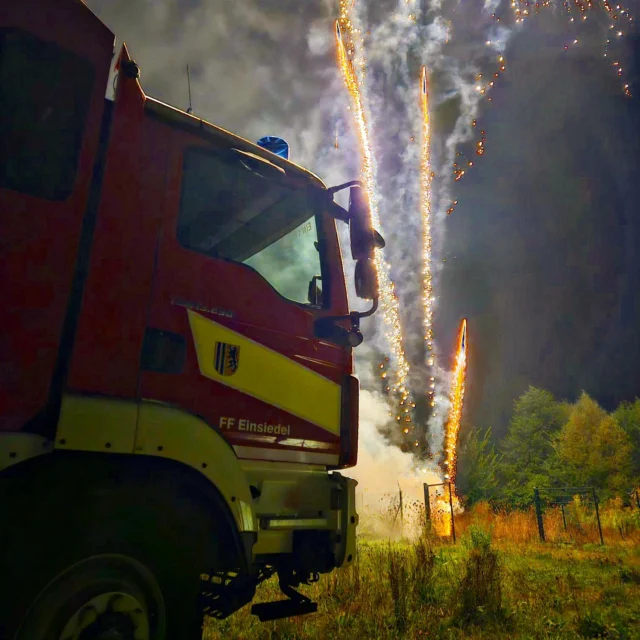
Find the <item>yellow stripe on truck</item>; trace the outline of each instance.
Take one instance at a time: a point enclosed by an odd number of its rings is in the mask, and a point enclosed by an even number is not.
[[[340,427],[341,386],[283,355],[256,342],[189,309],[188,314],[201,374],[206,377],[277,407],[337,435]],[[216,367],[216,355],[221,353],[219,345],[238,347],[237,369],[232,373],[221,374]]]

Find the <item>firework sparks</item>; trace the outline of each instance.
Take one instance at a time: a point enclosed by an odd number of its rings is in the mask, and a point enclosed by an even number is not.
[[[422,286],[423,308],[423,326],[429,364],[433,364],[433,312],[432,243],[431,191],[432,173],[430,158],[429,88],[429,80],[427,70],[423,65],[421,72],[421,101],[422,127],[420,181],[421,194],[420,202],[422,225]],[[429,403],[432,408],[435,403],[435,390],[432,385],[428,392]]]
[[[442,493],[438,494],[435,501],[435,516],[434,520],[435,530],[438,535],[444,537],[448,537],[452,536],[453,522],[451,510],[456,514],[460,509],[460,502],[459,498],[455,492],[455,487],[451,484],[442,487]]]
[[[355,53],[354,38],[357,34],[350,17],[351,2],[342,0],[340,4],[340,16],[336,23],[336,46],[338,61],[346,87],[350,96],[360,144],[362,161],[362,178],[371,208],[372,221],[375,228],[380,228],[380,223],[375,178],[375,168],[367,116],[359,80],[352,57]],[[402,424],[405,435],[410,434],[414,429],[410,416],[411,402],[407,379],[409,367],[404,351],[399,306],[394,285],[389,276],[389,266],[383,258],[382,252],[378,248],[375,253],[374,260],[378,275],[380,290],[380,302],[385,328],[385,333],[390,345],[395,367],[393,382],[389,386],[389,390],[399,398],[396,420]],[[356,62],[362,69],[366,63],[361,56]]]
[[[445,477],[454,487],[457,467],[457,446],[464,398],[467,362],[467,321],[463,318],[460,328],[454,366],[453,379],[450,398],[451,407],[445,431],[445,444],[444,457]]]
[[[572,48],[581,46],[582,41],[577,30],[579,23],[584,23],[590,17],[599,22],[603,31],[606,33],[602,57],[609,60],[613,71],[620,82],[622,92],[628,97],[632,97],[630,84],[625,81],[623,69],[610,51],[612,44],[624,36],[625,32],[620,23],[626,22],[625,29],[630,30],[635,21],[629,9],[620,4],[613,5],[607,0],[559,0],[555,3],[550,0],[535,2],[531,0],[511,0],[510,5],[516,25],[523,24],[525,20],[539,14],[545,9],[550,9],[568,19],[568,38],[563,47],[564,52],[569,52]],[[476,83],[475,88],[479,95],[491,102],[492,98],[489,94],[501,76],[506,70],[506,59],[501,53],[497,58],[497,66],[493,74],[485,76],[480,72],[475,79]],[[455,155],[462,160],[453,164],[454,181],[459,181],[467,174],[468,168],[473,166],[474,162],[467,159],[465,154],[459,152]],[[480,156],[486,152],[486,139],[485,132],[481,131],[481,138],[477,141],[475,153]],[[496,24],[501,24],[501,17],[492,12],[491,17]],[[447,209],[447,214],[454,212],[456,201]],[[486,46],[493,48],[495,43],[491,40],[486,40]],[[476,126],[475,118],[471,126]]]
[[[478,54],[471,69],[463,60],[459,66],[465,91],[458,93],[463,105],[452,134],[446,139],[438,168],[438,184],[431,169],[439,154],[430,157],[429,76],[425,67],[420,71],[420,113],[413,102],[406,105],[406,84],[394,94],[403,101],[403,109],[411,112],[412,123],[421,127],[420,138],[411,131],[410,141],[416,143],[402,160],[413,163],[416,151],[420,154],[419,185],[403,186],[403,192],[415,198],[419,186],[419,212],[421,220],[421,269],[420,273],[422,329],[427,365],[433,367],[435,346],[433,327],[436,283],[433,271],[433,250],[437,250],[441,214],[451,214],[459,203],[451,191],[491,152],[490,141],[478,115],[479,105],[485,100],[491,104],[493,92],[508,71],[505,49],[508,40],[529,18],[551,8],[561,20],[568,19],[567,38],[559,45],[566,50],[584,47],[596,27],[601,28],[605,41],[604,56],[619,80],[626,95],[631,95],[619,54],[619,42],[634,22],[629,10],[609,0],[512,0],[501,6],[504,15],[490,14],[494,24],[482,27],[484,35],[477,48]],[[379,195],[376,183],[375,163],[370,137],[372,124],[370,106],[376,107],[375,97],[370,104],[363,95],[368,68],[363,46],[366,37],[372,34],[359,20],[359,15],[354,10],[357,0],[340,0],[335,34],[338,61],[350,98],[350,107],[361,149],[363,182],[371,205],[373,223],[379,225]],[[399,427],[416,445],[408,379],[409,367],[405,354],[398,302],[389,266],[377,250],[375,260],[381,288],[380,297],[385,333],[390,345],[390,354],[378,367],[381,381],[393,400],[390,414],[399,423]],[[372,62],[383,67],[391,78],[395,70],[401,69],[403,78],[411,76],[408,49],[398,44],[423,38],[413,27],[416,23],[416,0],[400,2],[390,21],[370,37]],[[466,349],[458,345],[451,392],[451,410],[442,434],[442,419],[433,413],[428,427],[433,431],[433,451],[443,453],[443,472],[448,479],[455,480],[457,443],[465,384]],[[448,58],[441,49],[451,41],[455,42],[455,16],[442,13],[433,24],[439,28],[448,23],[446,37],[429,43],[424,52],[430,71],[443,74],[443,86],[447,85],[447,70],[442,66]],[[434,407],[436,381],[431,370],[427,384],[428,405]],[[466,322],[462,324],[460,339],[462,344],[466,343]],[[581,26],[590,17],[589,24],[588,30]],[[337,136],[333,145],[338,147]],[[493,3],[485,3],[485,9]]]
[[[618,38],[624,37],[625,33],[620,24],[623,20],[627,22],[626,28],[630,28],[635,20],[629,9],[619,4],[612,6],[609,0],[561,0],[562,7],[556,8],[566,16],[570,25],[586,21],[591,16],[595,21],[608,22],[608,33],[604,47],[603,57],[608,59],[610,46],[613,37]],[[532,13],[529,9],[533,3],[529,0],[511,0],[510,6],[513,12],[516,24],[523,23],[526,18],[530,17]],[[570,36],[563,48],[565,52],[576,46],[580,46],[580,38]],[[556,9],[551,0],[545,0],[544,2],[535,4],[537,15],[542,7]],[[632,97],[628,83],[621,81],[622,92],[628,97]],[[612,66],[618,78],[622,79],[623,74],[621,69],[617,69],[615,63]]]

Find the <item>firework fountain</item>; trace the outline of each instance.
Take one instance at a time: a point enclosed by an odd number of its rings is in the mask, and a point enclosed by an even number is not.
[[[457,447],[464,399],[467,363],[467,320],[463,319],[460,326],[454,363],[453,377],[450,395],[450,410],[445,430],[444,455],[443,465],[446,471],[444,478],[455,487],[457,467]]]
[[[616,43],[630,27],[634,20],[627,7],[604,0],[566,0],[533,2],[529,0],[486,0],[484,5],[466,5],[439,0],[399,0],[394,9],[381,19],[383,9],[366,0],[340,0],[336,32],[337,59],[349,96],[362,158],[362,175],[371,205],[374,224],[385,232],[385,216],[380,213],[387,201],[402,199],[416,210],[416,217],[405,221],[412,237],[420,237],[419,291],[411,291],[404,282],[398,290],[392,279],[394,260],[392,251],[376,254],[376,266],[379,274],[384,334],[388,342],[389,356],[380,367],[380,376],[390,378],[389,388],[392,414],[407,442],[416,446],[426,441],[432,457],[418,460],[417,469],[437,471],[441,479],[455,483],[458,440],[462,415],[468,357],[466,319],[461,322],[451,373],[441,366],[434,331],[438,274],[443,265],[442,249],[446,219],[459,203],[452,195],[454,184],[464,178],[487,150],[487,132],[477,125],[481,103],[492,103],[491,92],[507,71],[505,50],[509,40],[532,17],[550,9],[557,21],[566,21],[564,52],[581,45],[582,37],[578,29],[590,20],[595,26],[588,35],[602,38],[603,56],[610,62],[625,95],[632,95],[616,52]],[[405,114],[400,119],[407,128],[404,148],[395,167],[396,176],[391,195],[384,191],[375,161],[379,148],[372,140],[373,129],[378,134],[394,125],[382,115],[389,102]],[[410,366],[397,291],[419,296],[424,357],[422,366]],[[433,134],[431,111],[452,98],[458,101],[457,118],[447,134]],[[424,399],[430,413],[426,423],[416,427],[414,398]],[[383,98],[370,81],[370,67],[388,79]],[[465,41],[457,42],[458,32]]]
[[[358,32],[354,28],[347,7],[348,2],[342,1],[340,7],[340,16],[336,23],[336,46],[338,62],[351,100],[360,146],[362,161],[362,178],[368,195],[374,227],[381,228],[378,210],[378,195],[375,178],[375,161],[373,155],[368,120],[356,66],[364,70],[365,60],[361,57],[356,57],[355,42]],[[388,265],[380,249],[376,249],[375,264],[380,285],[380,303],[385,329],[385,334],[390,346],[394,361],[394,380],[392,390],[397,399],[397,409],[396,420],[402,424],[406,434],[414,429],[410,414],[411,400],[407,384],[407,377],[409,369],[404,350],[398,300],[393,283],[390,278]]]

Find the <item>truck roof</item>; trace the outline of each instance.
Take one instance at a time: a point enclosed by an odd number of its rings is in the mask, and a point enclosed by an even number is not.
[[[145,109],[162,119],[190,129],[206,136],[207,133],[226,140],[239,150],[254,154],[281,168],[289,175],[303,180],[307,183],[324,190],[327,188],[323,181],[314,174],[306,169],[267,150],[262,147],[224,129],[208,122],[199,117],[193,115],[153,98],[145,96]]]

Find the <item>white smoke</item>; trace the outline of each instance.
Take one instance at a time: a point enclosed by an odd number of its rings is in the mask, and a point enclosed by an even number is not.
[[[358,481],[358,497],[357,506],[361,517],[361,521],[368,533],[384,537],[396,535],[408,535],[418,530],[420,510],[415,506],[423,504],[424,497],[423,483],[436,484],[442,482],[440,470],[432,464],[424,462],[418,463],[412,454],[405,452],[394,446],[390,446],[379,427],[387,422],[389,409],[385,398],[372,391],[362,390],[360,398],[359,458],[357,466],[349,471],[349,475]],[[399,491],[402,491],[405,513],[405,528],[399,528],[397,518],[393,517],[398,506]]]
[[[187,106],[186,64],[191,66],[194,113],[252,140],[266,134],[281,135],[290,142],[293,160],[309,168],[333,185],[358,175],[358,150],[352,130],[347,96],[334,57],[334,21],[337,16],[337,0],[297,3],[295,10],[279,0],[239,0],[223,3],[164,0],[87,0],[87,4],[126,42],[141,68],[143,88],[151,95],[182,108]],[[456,117],[449,129],[434,132],[432,160],[437,175],[432,208],[434,223],[433,269],[436,280],[443,267],[446,212],[452,200],[452,166],[458,149],[478,135],[469,122],[479,114],[483,95],[476,90],[476,74],[495,72],[497,55],[502,54],[515,30],[505,18],[499,25],[490,18],[500,5],[499,0],[470,4],[452,0],[432,0],[430,4],[413,0],[357,0],[355,18],[362,33],[369,70],[365,83],[381,185],[381,218],[388,241],[386,258],[391,262],[406,326],[417,328],[418,334],[407,331],[406,349],[410,357],[422,348],[420,290],[418,191],[419,131],[418,82],[420,65],[426,64],[432,79],[429,102],[437,126],[439,114],[455,103]],[[414,457],[386,444],[380,431],[390,419],[385,399],[374,392],[379,381],[373,372],[377,352],[387,348],[377,319],[363,323],[367,342],[355,352],[363,389],[361,399],[360,463],[354,471],[365,491],[395,491],[398,482],[421,485],[420,467]],[[432,452],[442,448],[442,428],[448,411],[449,358],[453,345],[440,343],[435,367],[431,370],[416,362],[411,380],[414,396],[424,396],[429,374],[437,379],[436,411],[431,417],[428,434]],[[348,277],[353,265],[346,263]],[[339,148],[333,143],[337,131]]]
[[[457,103],[457,115],[450,131],[432,131],[432,167],[435,172],[432,196],[433,271],[436,312],[438,301],[438,279],[442,270],[447,212],[453,200],[453,167],[458,149],[478,135],[471,123],[478,115],[483,94],[478,89],[477,74],[496,71],[497,56],[502,54],[512,31],[494,22],[491,15],[499,4],[499,0],[487,0],[483,6],[465,8],[458,3],[436,2],[420,7],[417,2],[405,0],[383,9],[377,3],[360,1],[354,5],[354,22],[362,37],[358,44],[365,49],[356,54],[366,58],[366,75],[361,74],[362,85],[372,124],[372,137],[377,156],[381,223],[389,242],[387,256],[403,308],[405,324],[405,352],[413,359],[412,388],[415,397],[424,397],[431,376],[436,379],[436,406],[429,420],[427,435],[431,451],[440,454],[444,444],[444,427],[449,408],[448,391],[449,387],[448,358],[452,345],[440,345],[428,354],[428,361],[435,355],[435,363],[429,366],[417,362],[412,351],[423,348],[410,334],[423,322],[419,276],[421,248],[415,240],[421,236],[422,227],[419,215],[419,182],[421,115],[419,104],[419,75],[421,66],[426,65],[430,76],[438,81],[430,86],[430,112],[433,117],[443,105]]]

